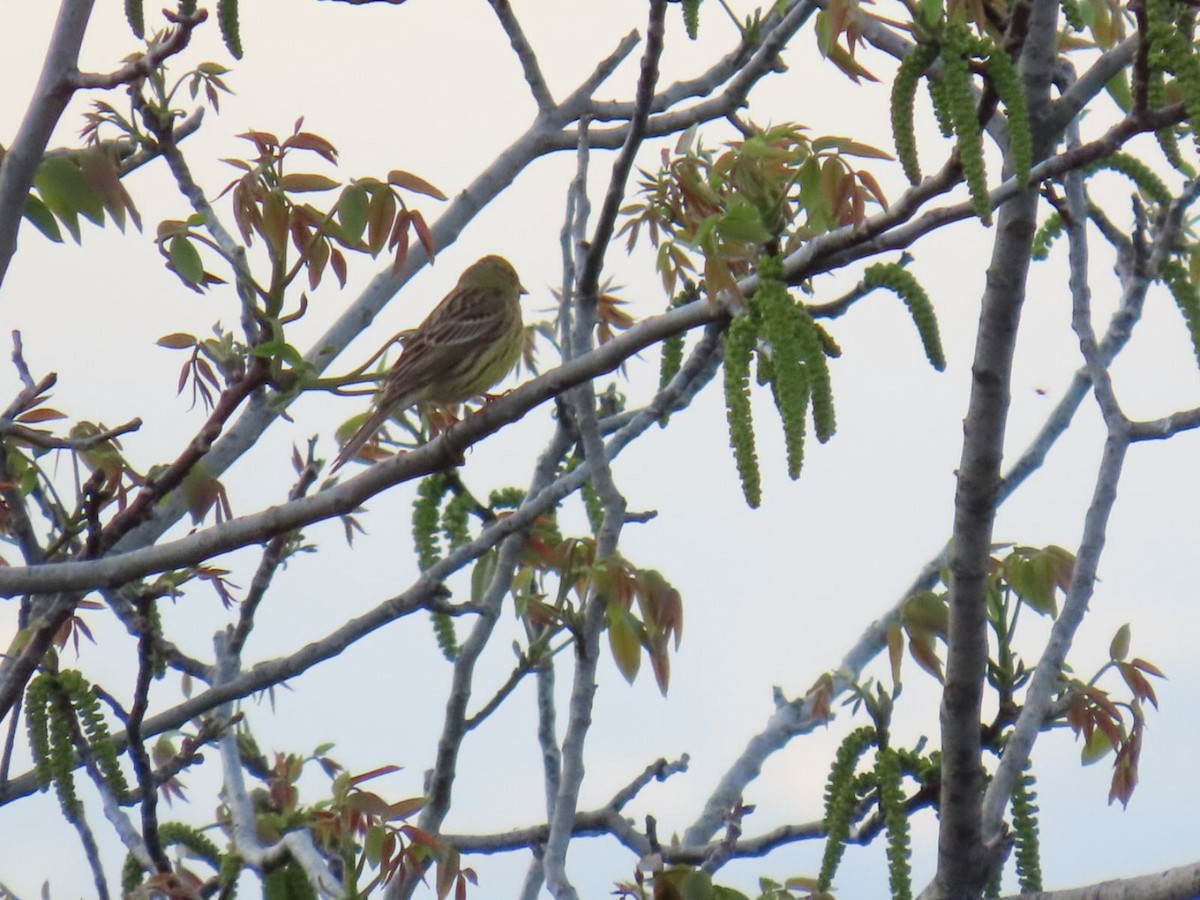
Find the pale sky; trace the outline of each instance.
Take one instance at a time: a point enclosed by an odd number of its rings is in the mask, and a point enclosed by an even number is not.
[[[658,510],[656,520],[625,529],[621,550],[631,561],[661,570],[683,594],[686,625],[668,699],[661,699],[647,669],[631,687],[604,661],[580,807],[593,808],[659,756],[691,755],[691,771],[644,792],[628,813],[656,815],[663,837],[690,824],[719,776],[770,716],[772,684],[795,697],[838,662],[867,624],[890,607],[948,534],[978,304],[992,233],[968,223],[914,247],[916,272],[934,300],[947,352],[947,372],[932,372],[900,302],[876,294],[829,326],[845,352],[831,367],[840,431],[832,443],[810,447],[800,482],[787,481],[774,410],[762,391],[755,404],[765,495],[761,511],[745,509],[729,455],[719,384],[622,455],[613,471],[633,510]],[[298,116],[341,149],[340,178],[409,169],[453,195],[526,127],[534,109],[511,52],[486,3],[460,0],[357,7],[267,0],[243,6],[245,61],[229,61],[213,27],[204,27],[176,70],[210,58],[232,65],[230,96],[184,149],[210,197],[233,175],[215,159],[249,151],[234,135],[249,128],[287,133]],[[1156,685],[1163,712],[1151,712],[1138,789],[1127,811],[1107,806],[1110,760],[1082,769],[1070,733],[1046,735],[1036,748],[1047,888],[1151,871],[1194,859],[1193,822],[1200,780],[1188,777],[1197,740],[1194,629],[1177,627],[1193,609],[1196,590],[1189,568],[1197,546],[1195,434],[1131,450],[1092,607],[1070,659],[1084,678],[1102,663],[1114,630],[1133,622],[1133,653],[1158,663],[1171,680]],[[113,424],[141,415],[147,426],[124,445],[139,468],[170,455],[201,417],[174,388],[183,355],[153,345],[162,334],[237,324],[232,291],[195,295],[164,270],[152,241],[156,222],[187,213],[160,163],[127,181],[147,225],[141,235],[85,225],[83,246],[51,244],[27,227],[0,298],[5,329],[20,328],[33,374],[59,372],[54,404],[69,414]],[[305,675],[267,704],[245,703],[262,748],[305,753],[328,739],[351,772],[394,763],[406,769],[379,785],[395,799],[421,793],[421,774],[432,762],[449,673],[421,615]],[[247,648],[247,664],[289,652],[408,585],[416,573],[408,530],[412,485],[373,500],[361,520],[369,532],[347,551],[337,522],[305,529],[322,552],[297,558],[278,578]],[[488,252],[510,257],[531,293],[527,310],[549,309],[561,270],[558,236],[573,159],[566,153],[535,164],[405,289],[333,369],[350,369],[398,329],[413,325],[444,295],[465,265]],[[529,824],[544,816],[531,684],[464,747],[448,830],[479,832]],[[789,53],[790,72],[769,78],[752,97],[757,122],[798,121],[818,134],[846,134],[889,149],[887,59],[869,50],[861,57],[886,83],[856,87],[817,59],[807,33]],[[1009,452],[1022,450],[1079,364],[1060,249],[1033,277],[1015,370]],[[1075,547],[1104,433],[1089,399],[1075,431],[999,515],[996,540]],[[513,3],[557,95],[564,94],[641,19],[644,4],[628,0],[531,0]],[[54,897],[89,896],[90,877],[74,836],[50,795],[0,808],[0,882],[29,897],[50,877]],[[1133,416],[1154,416],[1197,403],[1197,373],[1181,320],[1165,290],[1155,290],[1134,340],[1115,368],[1118,391]],[[820,817],[825,774],[837,742],[860,721],[841,708],[831,726],[777,753],[745,799],[758,809],[745,823],[747,834]],[[289,447],[319,433],[328,455],[334,430],[362,401],[303,398],[225,478],[236,515],[282,501],[291,483]],[[0,40],[0,143],[9,144],[34,82],[53,15],[52,5],[8,4]],[[501,484],[524,485],[552,420],[545,407],[472,452],[463,477],[481,493]],[[632,873],[634,860],[611,840],[575,843],[567,862],[582,896],[600,897]],[[700,42],[689,45],[673,19],[663,81],[696,73],[733,39],[716,3],[705,5]],[[822,844],[810,842],[725,868],[719,880],[751,892],[760,876],[816,875]],[[606,269],[638,315],[652,315],[667,303],[646,251],[628,257],[614,246]],[[204,657],[225,617],[214,596],[197,589],[164,617],[185,648]],[[353,259],[345,291],[327,277],[292,340],[305,350],[381,265]],[[118,3],[100,0],[84,53],[84,67],[107,70],[135,47]],[[937,738],[936,685],[909,662],[896,718],[899,736]],[[93,612],[98,647],[84,647],[79,666],[97,680],[126,678],[133,651],[124,633]],[[881,896],[887,889],[882,847],[848,850],[838,881],[840,897]],[[471,860],[483,882],[476,896],[512,896],[528,862],[520,856]],[[205,771],[187,774],[192,803],[163,813],[196,822],[211,822],[216,773],[215,752]],[[914,884],[932,874],[936,830],[927,813],[914,832]],[[511,663],[507,638],[481,660],[477,697],[504,681]],[[647,400],[657,382],[658,355],[652,350],[630,366],[630,402]],[[1093,247],[1098,323],[1112,306],[1111,260]],[[861,268],[816,282],[817,300],[831,300],[861,275]],[[598,95],[627,99],[636,70],[636,55]],[[63,120],[55,147],[74,139],[83,107],[77,99]],[[902,187],[898,164],[873,167],[891,197]],[[255,553],[223,560],[244,587]],[[0,403],[19,389],[7,359],[0,369]],[[593,158],[593,202],[599,199],[610,156]],[[0,636],[15,625],[15,602],[0,605]],[[98,814],[92,820],[113,860],[118,852]],[[152,694],[165,707],[176,683],[170,678]],[[572,500],[563,527],[585,527]],[[1037,629],[1027,633],[1026,657],[1041,651]],[[947,148],[932,139],[921,145],[931,161]],[[317,800],[322,782],[313,778],[305,797]]]

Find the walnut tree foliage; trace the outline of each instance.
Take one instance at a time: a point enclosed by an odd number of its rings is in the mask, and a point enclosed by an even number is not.
[[[479,2],[457,28],[486,23],[512,52],[534,110],[529,126],[479,172],[440,186],[400,156],[386,170],[347,172],[338,146],[361,135],[326,135],[306,118],[233,127],[220,108],[256,59],[255,34],[292,42],[291,22],[235,0],[182,0],[162,11],[126,0],[123,13],[139,49],[100,73],[81,72],[77,55],[90,19],[112,14],[64,0],[25,119],[0,149],[0,285],[20,249],[52,243],[65,268],[93,230],[114,227],[174,277],[180,303],[215,309],[209,329],[181,325],[156,340],[180,365],[174,386],[194,428],[133,419],[114,426],[51,398],[57,380],[13,333],[14,387],[0,404],[0,592],[16,626],[0,665],[0,806],[51,790],[77,844],[62,850],[102,896],[236,897],[584,896],[584,838],[604,837],[626,852],[624,868],[605,874],[610,894],[640,900],[829,899],[873,841],[885,848],[875,882],[895,897],[1054,896],[1036,745],[1073,734],[1083,763],[1110,762],[1107,802],[1131,803],[1162,670],[1132,651],[1134,624],[1120,626],[1101,658],[1071,646],[1091,606],[1115,497],[1132,444],[1182,439],[1200,424],[1200,406],[1137,420],[1111,367],[1137,327],[1148,296],[1168,297],[1200,363],[1200,252],[1193,227],[1200,131],[1200,64],[1194,5],[1176,0],[924,0],[874,4],[848,0],[658,0],[605,8],[634,30],[569,88],[542,68],[534,3]],[[695,480],[736,479],[750,508],[768,501],[762,460],[780,455],[789,479],[807,478],[805,460],[839,455],[839,386],[847,359],[863,359],[880,384],[895,378],[881,344],[939,372],[970,371],[961,460],[942,503],[955,514],[944,546],[831,670],[791,697],[776,688],[772,714],[714,784],[690,784],[691,814],[655,809],[651,782],[688,778],[688,756],[650,760],[599,808],[581,806],[595,729],[631,727],[595,715],[605,665],[632,685],[647,667],[666,703],[688,618],[719,614],[715,597],[684,595],[682,574],[621,542],[627,528],[659,528],[615,459],[659,428],[694,428],[693,400],[708,390],[722,397],[730,463]],[[573,157],[575,174],[549,207],[541,196],[524,214],[561,221],[554,270],[521,272],[526,284],[550,284],[551,308],[526,307],[525,345],[512,391],[449,408],[425,404],[395,415],[348,472],[327,469],[410,334],[377,334],[367,359],[342,352],[413,279],[459,241],[508,186],[554,152]],[[1036,265],[1068,304],[1080,372],[1024,456],[1004,445],[1023,302]],[[993,532],[999,508],[1036,469],[1088,397],[1105,430],[1092,501],[1080,528],[1044,544]],[[262,658],[253,639],[290,608],[279,575],[326,559],[314,525],[334,519],[349,543],[385,532],[392,569],[385,584],[354,565],[342,575],[344,617],[304,645]],[[268,700],[335,658],[360,673],[344,699],[375,717],[362,734],[327,736],[384,753],[374,767],[351,773],[324,742],[311,749],[259,745]],[[460,755],[499,710],[529,709],[543,790],[493,833],[466,828],[480,798],[464,793]],[[888,82],[889,149],[827,130],[800,90],[780,108],[763,109],[755,89],[813,53],[825,78]],[[753,817],[764,763],[820,726],[836,737],[821,804],[770,830]],[[975,264],[988,267],[975,344],[949,341],[940,319],[966,299],[940,295],[928,273]],[[1090,886],[1087,897],[1174,897],[1200,894],[1196,863]],[[524,419],[548,439],[505,461],[505,484],[490,484],[470,451]],[[261,472],[292,469],[291,488],[256,511],[227,472],[241,459]],[[795,621],[765,621],[747,592],[736,612],[757,629],[790,629],[805,652],[820,643],[821,613],[798,601]],[[265,435],[286,430],[320,396],[344,409],[280,460]],[[380,720],[398,720],[428,748],[423,760],[396,760],[370,738]],[[221,185],[201,184],[192,137],[201,129],[228,137]],[[870,345],[838,320],[871,313],[893,303],[909,320]],[[663,74],[675,48],[722,41],[709,65],[674,83]],[[529,866],[521,889],[485,883],[480,858],[515,853]],[[427,624],[403,635],[435,647],[438,668],[412,672],[396,634],[410,616]],[[151,226],[136,173],[155,173],[174,213]],[[221,623],[200,655],[179,611],[202,606]],[[420,0],[382,0],[403,54]],[[816,868],[778,877],[788,845],[819,842]],[[353,47],[324,47],[312,58],[338,80],[357,64]],[[968,228],[992,243],[991,263],[958,258],[954,242]],[[368,140],[385,142],[396,121],[378,112],[390,80],[361,124]],[[777,590],[804,594],[797,561],[770,559]],[[418,793],[395,793],[383,777],[429,764]],[[903,692],[906,679],[942,692],[938,716]],[[726,526],[717,516],[695,565],[715,564]],[[623,250],[644,278],[618,288],[609,275]],[[389,491],[406,496],[407,522],[378,521]],[[443,718],[412,716],[406,701],[435,693]],[[1101,331],[1092,297],[1116,292],[1116,313]],[[353,19],[370,0],[330,0],[322,11]],[[124,632],[123,676],[97,662]],[[210,29],[220,35],[221,61],[203,60],[196,46]],[[711,667],[736,666],[757,648],[730,647]],[[480,774],[505,798],[507,773],[499,762]],[[769,497],[821,525],[831,512]],[[726,865],[749,858],[763,875],[739,881]],[[78,141],[50,148],[58,124],[78,126]],[[221,786],[207,797],[187,783],[201,770]],[[509,674],[498,686],[480,674],[499,655]],[[97,342],[98,366],[135,365]],[[654,477],[678,477],[686,461],[661,458]],[[441,141],[489,138],[439,123]],[[308,327],[318,309],[333,324],[316,340]],[[404,89],[437,90],[434,75]],[[380,631],[395,659],[378,659]]]

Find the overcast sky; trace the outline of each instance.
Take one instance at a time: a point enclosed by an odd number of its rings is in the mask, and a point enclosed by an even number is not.
[[[730,460],[719,388],[624,453],[614,471],[632,510],[658,510],[657,519],[625,529],[621,551],[633,562],[660,570],[683,592],[686,625],[668,699],[661,699],[648,672],[628,687],[609,660],[603,663],[581,808],[595,807],[656,757],[691,753],[691,772],[645,791],[629,812],[656,814],[664,837],[689,825],[717,779],[771,713],[773,684],[795,697],[836,664],[865,626],[891,606],[948,535],[976,318],[992,232],[968,223],[916,245],[914,269],[932,296],[947,349],[947,372],[932,372],[899,300],[876,294],[829,326],[845,354],[831,365],[840,432],[829,445],[810,448],[800,482],[788,482],[769,397],[755,397],[765,500],[759,512],[745,509]],[[505,38],[484,2],[415,0],[401,7],[261,0],[243,4],[244,63],[233,64],[208,26],[175,68],[213,59],[235,65],[227,80],[236,92],[184,147],[200,183],[214,196],[233,174],[216,159],[250,152],[234,135],[249,128],[287,133],[298,116],[341,149],[340,178],[413,170],[452,196],[527,126],[534,109]],[[1191,860],[1200,781],[1192,776],[1197,684],[1194,623],[1197,477],[1195,434],[1131,450],[1090,615],[1070,659],[1085,678],[1102,662],[1114,630],[1131,620],[1134,652],[1166,670],[1142,756],[1141,783],[1127,811],[1107,806],[1109,760],[1082,770],[1071,734],[1047,735],[1036,748],[1048,888],[1153,870]],[[229,289],[196,296],[165,271],[152,242],[156,222],[188,214],[160,163],[127,181],[146,223],[143,235],[85,226],[83,246],[53,245],[27,227],[0,297],[0,321],[21,331],[33,374],[60,373],[53,404],[73,416],[114,424],[141,415],[147,426],[124,445],[139,469],[170,456],[202,417],[174,388],[183,355],[154,346],[162,334],[236,325],[236,300]],[[263,749],[307,752],[326,739],[339,742],[332,755],[356,772],[391,763],[406,769],[379,786],[396,799],[421,793],[421,773],[431,765],[449,676],[424,617],[414,617],[276,692],[273,706],[246,704]],[[372,501],[352,552],[334,522],[305,530],[323,552],[299,557],[280,575],[247,648],[247,664],[291,651],[408,585],[416,573],[408,527],[411,484]],[[412,326],[443,296],[466,264],[489,252],[508,256],[531,291],[526,310],[549,310],[561,267],[557,237],[574,160],[567,154],[537,163],[408,286],[334,368],[349,370],[398,329]],[[544,815],[532,693],[529,685],[463,750],[448,831],[485,831],[532,823]],[[769,78],[752,97],[757,122],[802,122],[815,134],[846,134],[888,148],[887,60],[869,50],[862,58],[886,83],[855,86],[816,59],[810,33],[789,52],[790,72]],[[1078,365],[1061,252],[1033,275],[1014,375],[1009,451],[1023,450]],[[1075,547],[1104,433],[1089,400],[1074,431],[1001,513],[996,540]],[[629,0],[528,0],[514,3],[556,94],[563,95],[640,20],[645,4]],[[29,897],[50,877],[55,897],[88,896],[90,877],[74,836],[49,795],[0,808],[0,882]],[[1137,335],[1116,367],[1118,392],[1132,415],[1149,417],[1196,404],[1198,377],[1182,323],[1165,291],[1155,291]],[[335,426],[363,406],[360,401],[305,398],[225,478],[236,515],[283,500],[291,483],[290,447],[317,433],[328,456]],[[757,806],[746,833],[820,817],[825,773],[837,743],[857,722],[841,709],[832,725],[777,754],[745,799]],[[0,143],[9,144],[34,83],[54,12],[51,4],[7,4],[0,36]],[[529,481],[532,457],[551,430],[550,409],[544,407],[471,453],[463,476],[477,491]],[[691,45],[673,20],[663,68],[666,82],[696,72],[735,40],[716,3],[705,5],[701,41]],[[632,872],[633,860],[608,840],[575,844],[568,862],[583,896],[599,897]],[[613,249],[606,270],[640,317],[667,303],[648,254]],[[909,662],[896,720],[900,740],[937,739],[936,685]],[[225,616],[215,597],[196,589],[165,617],[185,648],[204,657]],[[117,3],[101,0],[83,56],[86,69],[108,70],[136,46]],[[356,258],[344,292],[327,277],[292,339],[305,350],[377,270]],[[123,632],[92,612],[98,647],[84,647],[79,665],[95,680],[127,678],[133,649]],[[822,847],[815,843],[727,867],[722,879],[750,891],[760,875],[815,874]],[[887,876],[881,848],[848,851],[838,882],[842,897],[882,896]],[[471,859],[484,881],[478,896],[512,896],[527,860]],[[193,802],[163,814],[211,822],[216,763],[185,778]],[[658,352],[649,350],[621,387],[635,403],[649,398],[657,381]],[[915,881],[932,874],[936,825],[926,813],[915,832]],[[503,681],[512,661],[505,638],[481,662],[477,696]],[[1098,322],[1112,308],[1111,260],[1093,250]],[[598,95],[626,100],[636,73],[636,55]],[[835,298],[862,273],[859,269],[815,283],[817,301]],[[72,143],[84,106],[77,97],[53,143]],[[872,167],[892,197],[902,186],[899,165]],[[0,404],[19,390],[15,371],[0,366]],[[245,586],[253,553],[222,560]],[[16,627],[16,603],[0,604],[0,636]],[[597,154],[593,168],[597,199],[609,159]],[[585,527],[572,500],[563,527]],[[1024,652],[1035,659],[1041,632],[1033,628]],[[946,148],[931,138],[922,146],[931,161]],[[153,697],[168,706],[171,678]],[[120,852],[95,818],[111,857]],[[305,798],[318,799],[321,783],[311,780]]]

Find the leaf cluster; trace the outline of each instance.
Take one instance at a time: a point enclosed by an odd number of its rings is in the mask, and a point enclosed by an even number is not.
[[[702,259],[704,287],[711,297],[723,292],[739,295],[737,280],[749,273],[765,248],[774,247],[785,254],[812,236],[865,220],[868,203],[886,206],[886,198],[872,174],[853,165],[853,157],[884,159],[891,158],[879,149],[844,137],[808,138],[804,126],[788,124],[756,131],[716,152],[692,144],[694,136],[685,134],[673,155],[663,152],[662,165],[657,173],[641,172],[640,198],[622,209],[627,219],[620,230],[632,248],[644,228],[657,253],[657,267],[667,292],[673,294],[680,277],[697,272],[696,256]]]

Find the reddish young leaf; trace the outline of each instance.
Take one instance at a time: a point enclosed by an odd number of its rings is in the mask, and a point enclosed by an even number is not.
[[[656,682],[661,694],[665,697],[668,693],[670,677],[670,660],[665,645],[652,649],[649,653],[651,663]]]
[[[279,192],[271,191],[264,199],[262,203],[262,215],[259,227],[260,233],[276,253],[282,253],[286,243],[290,219],[288,207],[285,199]]]
[[[248,140],[254,143],[262,155],[266,156],[270,156],[273,149],[279,147],[279,140],[277,136],[268,132],[258,131],[250,131],[237,135],[237,137]]]
[[[339,283],[339,286],[344,288],[347,280],[348,270],[345,258],[341,251],[335,247],[330,250],[330,264]]]
[[[436,248],[432,234],[422,214],[418,211],[412,211],[411,216],[412,224],[417,236],[425,251],[431,263],[435,260]]]
[[[333,144],[321,136],[308,132],[298,132],[285,140],[282,144],[283,148],[294,148],[308,150],[318,154],[332,163],[336,163],[338,151]]]
[[[171,333],[160,338],[155,342],[158,346],[170,349],[184,349],[196,346],[197,340],[193,335],[185,333]]]
[[[1132,665],[1149,674],[1162,678],[1166,678],[1165,674],[1157,667],[1150,663],[1140,658],[1136,658],[1131,661]]]
[[[440,851],[442,845],[432,836],[418,827],[407,824],[400,827],[399,830],[413,842],[429,849],[435,852]]]
[[[935,641],[928,633],[916,631],[909,629],[909,646],[910,654],[918,665],[940,682],[944,681],[941,661],[937,654]]]
[[[66,418],[65,414],[55,409],[47,407],[41,407],[24,413],[17,417],[16,421],[26,424],[34,424],[47,421],[58,420]]]
[[[327,240],[320,238],[313,242],[307,256],[307,263],[310,289],[315,289],[319,284],[330,256],[330,248]]]
[[[1153,687],[1138,668],[1129,663],[1119,662],[1117,667],[1127,685],[1138,700],[1148,700],[1157,710],[1158,706],[1157,698]]]
[[[459,873],[459,853],[450,847],[443,857],[437,861],[436,890],[438,900],[444,900],[449,894]]]
[[[391,170],[388,175],[388,183],[412,192],[428,196],[444,201],[448,199],[442,191],[427,181],[409,172],[401,170]]]

